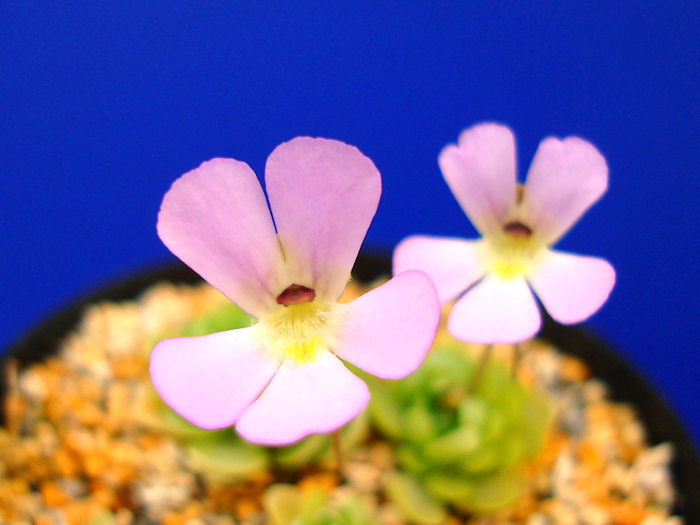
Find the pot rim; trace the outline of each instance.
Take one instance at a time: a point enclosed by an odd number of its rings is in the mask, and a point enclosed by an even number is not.
[[[691,523],[700,523],[700,459],[691,439],[674,411],[663,396],[639,371],[635,366],[624,359],[621,353],[587,328],[560,325],[544,313],[542,330],[539,337],[548,340],[565,353],[581,358],[590,368],[593,375],[606,383],[614,400],[631,403],[644,425],[650,445],[671,441],[674,448],[674,457],[671,467],[678,499],[673,510]],[[114,280],[110,283],[78,297],[35,325],[0,354],[0,365],[4,365],[8,358],[14,358],[22,366],[37,361],[54,353],[64,337],[74,329],[88,305],[101,301],[120,301],[133,299],[150,286],[160,281],[180,283],[195,283],[203,281],[193,270],[178,261],[154,266]],[[364,251],[358,257],[352,274],[362,281],[370,281],[391,271],[391,259],[386,253]],[[0,398],[4,395],[6,387],[4,374],[0,374]],[[4,406],[0,402],[0,424],[4,421]]]

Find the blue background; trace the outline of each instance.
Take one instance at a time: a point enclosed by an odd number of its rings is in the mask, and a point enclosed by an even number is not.
[[[591,321],[593,328],[619,347],[669,398],[697,439],[700,435],[698,305],[698,86],[698,2],[620,3],[603,2],[485,3],[327,2],[281,2],[196,6],[197,2],[88,2],[58,7],[52,3],[2,2],[0,38],[0,247],[0,347],[4,348],[36,322],[77,295],[113,279],[172,257],[156,237],[155,220],[161,197],[176,177],[214,155],[243,159],[261,174],[267,154],[280,142],[305,134],[337,138],[356,145],[375,162],[383,175],[384,192],[365,245],[389,249],[412,232],[464,236],[476,235],[440,177],[436,154],[464,128],[485,119],[508,123],[517,135],[521,178],[543,136],[576,134],[595,142],[610,165],[610,190],[558,246],[608,258],[618,270],[618,282],[608,303]]]

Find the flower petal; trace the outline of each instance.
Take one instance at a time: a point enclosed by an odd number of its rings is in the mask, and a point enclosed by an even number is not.
[[[538,306],[525,280],[521,278],[504,280],[488,274],[482,281],[478,283],[456,302],[448,320],[447,331],[456,338],[467,342],[490,343],[511,343],[521,341],[531,337],[538,331],[541,324]]]
[[[431,278],[437,290],[440,302],[444,302],[453,299],[482,277],[486,272],[481,257],[482,245],[481,241],[476,241],[453,238],[423,236],[416,235],[407,238],[400,242],[394,250],[393,259],[393,271],[395,275],[410,269],[423,270]]]
[[[154,387],[167,404],[183,417],[197,426],[207,429],[223,428],[232,425],[243,411],[253,402],[271,379],[279,365],[261,353],[252,342],[250,328],[245,328],[196,337],[176,338],[164,340],[155,345],[150,360],[150,372]]]
[[[452,145],[446,146],[439,155],[438,162],[444,177],[451,190],[462,208],[478,231],[483,235],[500,228],[504,219],[515,204],[516,190],[516,161],[514,136],[508,127],[492,123],[483,123],[464,130],[459,138],[458,146]]]
[[[339,357],[376,376],[389,379],[396,379],[404,377],[415,370],[423,360],[434,339],[440,315],[440,307],[435,288],[426,274],[419,271],[411,270],[398,275],[386,283],[365,294],[348,305],[345,320],[338,334],[338,342],[333,350]]]
[[[158,217],[157,231],[162,241],[172,252],[249,314],[259,317],[271,308],[277,306],[275,302],[277,290],[281,285],[277,281],[282,259],[270,214],[259,182],[248,164],[231,159],[213,159],[177,179],[164,197]]]
[[[370,223],[376,211],[381,191],[380,175],[373,163],[356,148],[335,140],[305,137],[299,137],[278,146],[267,159],[265,178],[268,197],[279,236],[294,283],[315,289],[318,298],[334,301],[340,296],[346,284],[356,257]]]
[[[592,144],[578,137],[569,137],[562,140],[550,136],[541,142],[530,167],[525,186],[522,205],[528,217],[529,225],[545,244],[552,244],[568,231],[583,213],[600,198],[607,188],[608,170],[605,159]]]
[[[295,365],[285,362],[263,393],[241,416],[236,426],[238,433],[247,440],[256,443],[275,446],[290,444],[312,433],[329,432],[345,424],[362,410],[369,400],[369,392],[364,382],[348,370],[337,357],[329,352],[325,352],[310,364]]]
[[[606,301],[614,285],[616,276],[614,268],[604,259],[548,250],[534,273],[528,277],[531,285],[546,309],[555,320],[565,324],[581,322],[597,311]]]

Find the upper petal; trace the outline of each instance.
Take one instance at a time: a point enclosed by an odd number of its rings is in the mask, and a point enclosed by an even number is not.
[[[157,231],[164,244],[177,256],[249,314],[259,317],[275,304],[276,295],[280,286],[278,282],[282,260],[271,217],[260,185],[254,173],[247,164],[231,159],[212,159],[177,179],[164,197],[158,217]]]
[[[274,219],[290,272],[296,283],[315,289],[317,297],[335,301],[343,291],[358,252],[377,207],[381,191],[380,175],[373,163],[356,148],[338,141],[320,138],[300,137],[279,145],[267,159],[265,178],[268,196]]]
[[[346,317],[337,336],[338,341],[333,350],[339,357],[376,376],[389,379],[402,378],[415,370],[423,360],[434,339],[440,315],[440,307],[435,289],[429,278],[422,272],[413,270],[402,273],[347,305]]]
[[[549,314],[556,320],[565,324],[581,322],[597,311],[606,301],[614,285],[616,275],[613,267],[604,259],[549,250],[528,280]]]
[[[538,306],[525,280],[521,278],[504,280],[488,274],[482,281],[478,283],[456,302],[449,317],[447,326],[449,333],[458,339],[469,342],[488,343],[514,343],[530,338],[538,331],[541,324]]]
[[[261,395],[241,416],[236,426],[238,433],[247,440],[256,443],[275,446],[290,444],[312,433],[322,433],[334,430],[345,424],[362,410],[369,400],[369,392],[365,383],[346,368],[337,357],[326,351],[314,361],[308,364],[296,365],[285,362]]]
[[[460,134],[458,146],[452,145],[446,146],[439,155],[438,162],[446,181],[462,208],[479,232],[483,235],[500,228],[502,222],[515,204],[516,190],[516,161],[514,136],[508,127],[492,123],[482,123],[465,130]]]
[[[196,337],[176,338],[160,341],[153,349],[150,361],[150,372],[153,385],[165,402],[185,419],[202,428],[209,429],[223,428],[232,425],[243,411],[253,402],[273,376],[279,365],[268,357],[263,355],[252,341],[250,327]]]
[[[541,142],[530,167],[525,184],[522,206],[525,211],[529,225],[545,244],[551,244],[558,240],[589,207],[597,201],[606,190],[608,178],[608,170],[605,159],[592,144],[578,137],[569,137],[562,140],[550,136]]]
[[[476,241],[453,238],[436,237],[415,235],[405,239],[398,244],[394,251],[393,258],[393,273],[398,274],[411,269],[422,270],[431,278],[437,290],[440,302],[444,302],[454,298],[483,276],[486,271],[483,264],[482,249],[482,241]]]

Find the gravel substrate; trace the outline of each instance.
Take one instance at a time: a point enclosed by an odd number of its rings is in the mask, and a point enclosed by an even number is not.
[[[6,425],[0,429],[0,524],[71,524],[263,524],[271,522],[266,513],[266,492],[276,481],[267,470],[233,483],[193,472],[190,458],[182,441],[161,432],[149,411],[155,396],[147,376],[148,353],[154,342],[227,300],[207,285],[186,286],[163,283],[152,287],[136,301],[98,304],[87,309],[76,331],[64,340],[57,356],[19,371],[11,362],[6,371],[9,391],[5,399]],[[452,516],[447,524],[608,525],[680,525],[683,520],[669,515],[675,498],[669,466],[674,452],[669,444],[647,447],[644,430],[631,406],[609,401],[606,385],[591,377],[586,365],[539,340],[522,344],[518,375],[523,383],[540,385],[552,401],[554,418],[542,451],[527,465],[530,485],[510,508],[490,517]],[[333,503],[356,498],[384,525],[406,523],[383,493],[383,481],[395,466],[391,445],[375,437],[349,454],[342,483],[331,467],[322,465],[295,474],[296,489],[300,494],[321,489]],[[496,359],[511,360],[515,349],[504,345],[493,348]],[[350,295],[359,291],[351,286]]]

